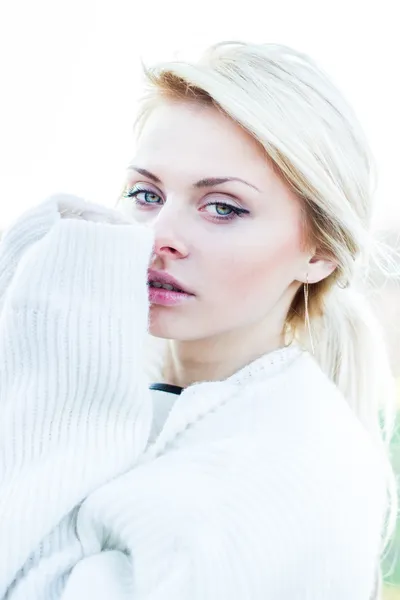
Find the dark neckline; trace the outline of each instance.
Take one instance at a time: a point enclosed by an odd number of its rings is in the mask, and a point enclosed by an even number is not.
[[[148,387],[152,390],[162,391],[165,392],[174,394],[179,395],[181,394],[184,388],[182,387],[170,384],[162,383],[153,383]]]

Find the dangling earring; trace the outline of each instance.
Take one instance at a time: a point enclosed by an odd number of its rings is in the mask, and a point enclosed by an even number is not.
[[[314,346],[311,328],[311,325],[309,315],[308,305],[309,289],[308,278],[308,274],[307,272],[306,278],[306,282],[304,285],[304,289],[305,311],[305,325],[308,330],[311,346],[313,356],[315,354],[314,350]]]

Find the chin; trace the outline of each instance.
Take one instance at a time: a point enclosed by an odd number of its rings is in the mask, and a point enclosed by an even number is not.
[[[172,314],[171,308],[162,307],[155,305],[150,308],[149,323],[149,328],[148,330],[151,336],[159,338],[183,341],[195,340],[205,336],[199,334],[197,336],[193,325],[193,319],[189,320],[176,314]]]
[[[157,305],[153,305],[150,307],[149,324],[149,333],[154,337],[166,339],[174,339],[177,329],[179,329],[179,323],[176,323],[177,319],[167,314],[165,308]]]
[[[162,330],[164,329],[157,326],[151,325],[149,327],[149,331],[150,335],[157,338],[168,339],[174,339],[169,336],[171,335],[167,335],[165,331]]]

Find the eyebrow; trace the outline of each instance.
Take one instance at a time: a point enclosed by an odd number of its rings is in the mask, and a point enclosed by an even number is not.
[[[192,186],[195,188],[200,188],[213,187],[228,182],[240,182],[260,192],[259,188],[252,184],[240,178],[234,177],[214,177],[210,178],[205,178],[198,181]],[[154,174],[147,170],[133,165],[129,165],[127,170],[133,170],[159,184],[163,182]]]

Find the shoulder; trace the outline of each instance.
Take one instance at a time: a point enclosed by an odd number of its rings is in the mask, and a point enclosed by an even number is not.
[[[222,471],[225,477],[230,471],[261,469],[264,476],[272,476],[274,468],[291,471],[294,483],[296,472],[303,483],[308,478],[323,477],[329,473],[326,483],[336,485],[340,478],[345,482],[352,481],[352,489],[373,484],[382,490],[383,470],[382,459],[367,432],[341,393],[323,372],[312,356],[306,352],[301,354],[284,370],[271,378],[252,380],[232,391],[232,397],[204,418],[192,423],[172,444],[174,460],[195,455],[199,465],[203,459],[215,467],[208,473]],[[223,387],[209,388],[216,397],[224,392]],[[184,407],[182,398],[182,409],[187,407],[187,398]],[[273,463],[268,459],[274,457]]]
[[[260,380],[243,388],[243,397],[247,398],[246,407],[251,407],[255,417],[254,426],[258,429],[265,427],[272,428],[271,422],[276,426],[275,434],[283,428],[294,436],[297,441],[315,438],[324,448],[331,444],[338,446],[338,435],[343,449],[348,450],[347,444],[365,446],[372,446],[372,442],[369,434],[338,388],[322,370],[314,358],[305,350],[286,369],[278,374],[271,382]]]
[[[354,552],[363,553],[362,542],[368,546],[368,551],[377,550],[382,529],[386,503],[386,466],[382,454],[339,390],[322,371],[311,355],[305,353],[290,368],[275,388],[275,395],[267,400],[254,390],[252,396],[258,407],[257,434],[247,448],[248,457],[245,471],[248,481],[254,478],[253,492],[257,489],[264,501],[276,507],[277,515],[281,515],[286,511],[298,520],[295,526],[299,533],[304,527],[322,542],[321,536],[338,545],[338,553],[341,546],[347,544],[347,551],[352,547]]]
[[[368,523],[375,535],[379,535],[386,501],[385,467],[382,456],[373,443],[372,439],[337,388],[322,371],[312,356],[304,352],[285,370],[268,382],[262,380],[246,385],[236,399],[218,414],[213,415],[216,431],[226,431],[225,439],[197,440],[195,452],[198,466],[202,463],[201,454],[209,467],[201,472],[210,476],[219,490],[230,497],[239,497],[255,510],[254,503],[259,502],[260,511],[265,504],[281,518],[286,510],[311,527],[319,521],[321,527],[338,527],[338,522],[347,522],[349,532],[354,532]]]
[[[341,487],[345,490],[344,497],[351,494],[360,501],[367,491],[380,502],[384,502],[385,486],[383,457],[372,438],[339,390],[321,369],[312,356],[305,351],[290,367],[287,372],[281,374],[276,382],[270,397],[264,396],[262,383],[247,392],[256,406],[254,426],[256,433],[251,451],[262,458],[273,453],[290,469],[304,481],[319,478],[321,494],[323,490],[322,483],[326,486],[326,492],[333,493]]]

